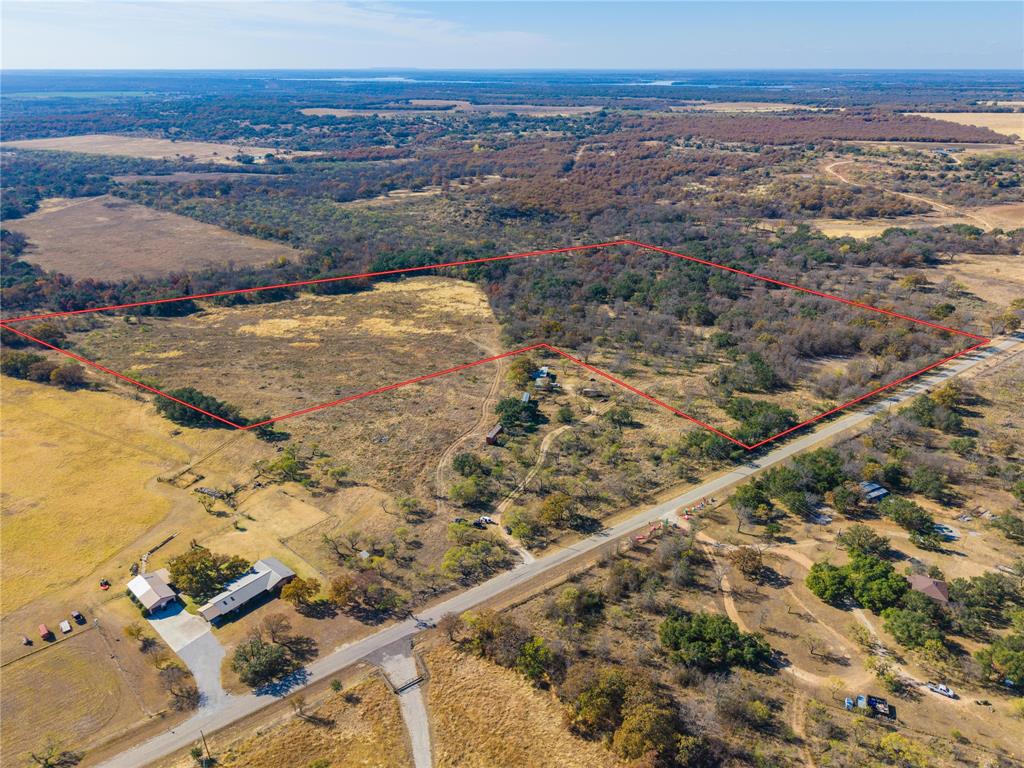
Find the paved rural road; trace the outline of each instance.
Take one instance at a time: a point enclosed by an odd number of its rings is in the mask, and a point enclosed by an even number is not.
[[[423,610],[417,617],[422,621],[435,622],[446,614],[467,611],[533,579],[540,577],[578,556],[595,550],[683,507],[693,506],[703,498],[719,495],[733,484],[827,441],[848,429],[865,425],[877,414],[995,356],[1006,359],[1009,353],[1024,349],[1023,334],[994,341],[989,345],[932,371],[897,393],[822,425],[815,431],[806,433],[753,460],[687,491],[672,499],[652,507],[573,545],[500,574],[488,581]],[[177,751],[189,748],[199,740],[201,731],[209,734],[254,713],[276,701],[276,694],[250,694],[226,697],[218,709],[204,709],[182,724],[103,763],[101,768],[138,768]],[[363,659],[422,631],[416,620],[409,618],[336,650],[308,665],[301,686],[325,679]]]

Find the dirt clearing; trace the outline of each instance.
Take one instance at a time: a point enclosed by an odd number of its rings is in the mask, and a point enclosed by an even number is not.
[[[241,235],[179,215],[153,209],[106,195],[101,197],[71,199],[57,198],[44,201],[37,212],[10,224],[12,228],[26,236],[32,245],[24,258],[49,270],[55,270],[79,279],[89,277],[104,280],[123,280],[134,276],[159,277],[173,271],[187,271],[213,267],[264,265],[279,259],[295,260],[300,254],[288,246]]]
[[[810,219],[807,223],[828,237],[850,237],[861,239],[878,236],[888,229],[895,228],[917,229],[961,224],[986,230],[1001,229],[1008,231],[1024,227],[1024,205],[1015,203],[966,208],[960,213],[935,212],[926,214],[891,218],[849,219]],[[770,226],[777,226],[779,222],[766,222]]]

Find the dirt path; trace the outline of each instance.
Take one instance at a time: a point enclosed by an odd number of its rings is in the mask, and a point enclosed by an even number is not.
[[[876,188],[882,191],[931,206],[936,212],[946,215],[952,215],[965,217],[981,224],[984,229],[989,230],[994,228],[991,222],[978,215],[926,197],[882,187],[876,184]],[[853,165],[857,161],[849,160],[835,161],[824,167],[824,171],[845,184],[861,186],[840,173],[836,168],[842,165]]]
[[[595,413],[587,416],[577,422],[557,428],[544,437],[539,447],[537,459],[524,478],[498,505],[495,509],[495,513],[499,515],[505,512],[511,504],[527,487],[540,471],[556,438],[564,432],[578,424],[592,421],[599,415]]]
[[[810,749],[807,744],[806,725],[806,710],[807,698],[802,692],[796,691],[794,695],[790,720],[790,726],[793,732],[800,740],[800,747],[804,763],[807,768],[817,768]]]
[[[434,479],[437,514],[443,517],[448,511],[447,499],[445,493],[447,470],[459,449],[472,437],[485,433],[493,418],[493,410],[498,401],[507,363],[506,358],[495,361],[494,376],[482,402],[479,415],[471,427],[459,435],[441,454],[436,465]],[[495,345],[484,345],[475,340],[470,340],[489,355],[501,354]]]
[[[720,576],[723,601],[725,605],[727,615],[744,631],[750,632],[755,630],[749,627],[737,608],[731,584],[727,575],[719,565],[717,555],[730,550],[735,547],[717,541],[702,533],[697,533],[697,540],[704,548],[716,572]],[[820,620],[811,608],[804,603],[790,586],[784,590],[800,609],[810,616],[837,641],[848,658],[854,658],[856,652],[853,643],[828,623]],[[819,688],[828,688],[830,678],[790,664],[784,671],[802,681]],[[856,673],[852,670],[848,672],[835,674],[854,690],[870,683],[873,677],[867,670]],[[801,553],[788,552],[780,548],[772,551],[809,568],[810,560]]]
[[[559,427],[549,433],[542,439],[535,462],[523,479],[495,508],[494,513],[504,534],[502,517],[514,501],[528,486],[542,468],[549,452],[557,437],[578,424],[592,421],[598,417],[599,413],[593,413],[576,422]],[[524,547],[519,546],[510,534],[505,534],[506,538],[527,562],[534,560],[534,556]]]

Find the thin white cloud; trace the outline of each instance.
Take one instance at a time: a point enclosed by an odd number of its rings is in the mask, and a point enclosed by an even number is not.
[[[490,51],[539,49],[552,43],[545,35],[509,29],[481,30],[430,13],[427,9],[387,3],[362,3],[333,0],[250,2],[243,0],[62,0],[57,2],[9,0],[3,4],[5,67],[175,66],[180,67],[234,66],[350,67],[367,66],[365,57],[376,50],[389,56],[395,66],[457,66],[470,54],[474,59]],[[268,50],[245,49],[264,44],[275,47]]]

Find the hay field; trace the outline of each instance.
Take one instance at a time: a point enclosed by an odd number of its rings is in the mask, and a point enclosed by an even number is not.
[[[14,662],[3,670],[3,696],[0,700],[0,717],[4,725],[0,732],[0,750],[3,754],[3,765],[28,765],[20,759],[27,751],[40,748],[49,735],[57,736],[70,748],[78,749],[90,742],[100,732],[110,733],[138,722],[146,714],[110,659],[110,652],[99,631],[76,627],[75,635],[51,648],[47,648],[25,659]]]
[[[214,524],[189,491],[157,482],[157,478],[221,447],[219,454],[201,465],[206,484],[227,486],[270,448],[249,434],[179,428],[157,415],[144,399],[132,400],[107,391],[65,391],[57,388],[3,377],[0,383],[4,403],[0,420],[3,517],[3,538],[0,544],[0,576],[3,582],[2,613],[6,616],[37,599],[60,592],[62,601],[74,584],[103,566],[108,579],[122,578],[129,563],[169,532],[179,532],[186,540]],[[45,615],[33,622],[25,617],[20,631],[30,630],[40,621],[54,619]],[[95,584],[90,577],[88,594],[95,600]],[[142,537],[137,550],[124,551]]]
[[[548,768],[611,768],[622,764],[598,742],[588,742],[571,735],[563,724],[561,706],[551,693],[537,690],[519,674],[470,655],[463,655],[447,645],[430,651],[425,658],[431,677],[426,688],[428,709],[431,718],[435,764],[439,768]]]
[[[332,693],[321,703],[308,706],[311,713],[331,721],[332,725],[316,725],[299,720],[288,709],[271,725],[259,728],[254,735],[232,739],[230,734],[215,734],[207,739],[220,768],[306,768],[320,759],[331,768],[405,768],[413,765],[397,700],[380,680],[373,678],[350,689],[352,700],[347,702],[345,693]],[[164,768],[194,768],[195,762],[186,754],[160,764]]]
[[[981,219],[987,223],[989,228],[1000,228],[1007,231],[1024,228],[1024,203],[1007,203],[973,208],[968,211],[977,219]]]
[[[267,147],[228,143],[216,143],[197,141],[172,141],[168,139],[127,136],[108,134],[87,134],[75,136],[19,140],[3,142],[3,146],[31,150],[44,150],[133,157],[148,159],[174,159],[191,158],[199,162],[213,162],[229,164],[238,164],[232,158],[241,153],[252,155],[261,163],[265,154],[286,155],[311,153],[301,153]]]
[[[0,461],[3,477],[3,534],[0,563],[3,584],[2,611],[5,615],[34,599],[75,582],[117,553],[171,511],[171,500],[148,481],[189,458],[187,451],[167,437],[167,422],[139,404],[133,404],[103,392],[70,392],[4,377],[1,382],[4,402],[0,431],[4,447]]]
[[[374,291],[338,296],[305,296],[281,302],[233,307],[213,307],[193,316],[170,319],[147,319],[143,326],[127,325],[119,319],[104,321],[95,330],[72,337],[81,350],[117,370],[132,370],[167,387],[192,386],[240,407],[246,417],[284,414],[482,358],[502,350],[498,327],[483,292],[474,284],[443,278],[427,277],[378,284]],[[438,446],[445,446],[475,423],[496,369],[489,364],[286,421],[280,427],[307,444],[315,443],[352,468],[351,480],[412,491],[411,483],[436,459]]]
[[[888,229],[896,227],[912,229],[945,226],[959,224],[978,226],[979,222],[962,215],[943,215],[931,213],[917,216],[906,216],[895,218],[841,219],[823,218],[806,220],[807,224],[828,237],[852,237],[856,239],[865,239],[878,236]]]
[[[921,116],[938,120],[960,124],[988,128],[997,133],[1009,136],[1015,136],[1019,139],[1024,139],[1024,113],[995,113],[973,112],[953,113],[942,112],[940,113],[911,113]]]
[[[44,201],[38,210],[13,224],[13,228],[27,237],[32,245],[25,258],[49,270],[59,271],[76,278],[92,277],[103,280],[123,280],[134,276],[159,277],[173,271],[187,271],[233,264],[259,266],[281,259],[296,260],[298,252],[287,246],[233,233],[216,226],[105,195],[97,197],[69,199],[57,198]]]

